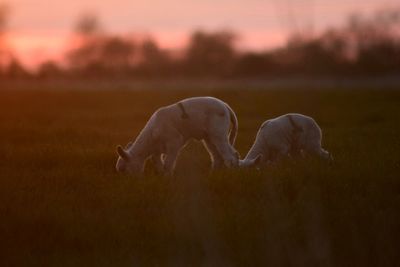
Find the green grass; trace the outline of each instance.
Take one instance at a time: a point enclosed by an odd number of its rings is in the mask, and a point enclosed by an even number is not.
[[[84,91],[6,90],[1,88],[0,98],[0,266],[395,266],[399,264],[398,255],[400,235],[400,92],[371,90],[333,91],[282,90],[258,91],[254,90],[154,91]],[[239,118],[238,150],[244,156],[253,141],[259,126],[266,119],[289,112],[304,113],[315,118],[323,130],[323,145],[335,157],[334,165],[329,165],[316,159],[288,161],[260,172],[245,170],[208,173],[209,163],[205,150],[197,143],[188,146],[179,158],[176,176],[169,178],[150,175],[138,178],[115,174],[114,167],[116,159],[115,145],[126,143],[135,137],[155,109],[183,98],[196,95],[212,95],[224,100],[232,106]]]

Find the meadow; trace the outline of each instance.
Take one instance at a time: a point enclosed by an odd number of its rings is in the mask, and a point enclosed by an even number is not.
[[[174,90],[56,90],[16,90],[0,87],[0,266],[399,266],[400,232],[400,91],[356,88],[352,90],[271,90],[218,89]],[[264,120],[289,112],[299,112],[314,117],[323,130],[323,147],[330,151],[336,160],[331,165],[314,158],[288,160],[264,170],[229,170],[209,173],[210,162],[205,150],[199,142],[192,142],[180,155],[175,177],[158,177],[149,171],[145,177],[140,178],[117,174],[114,169],[117,156],[114,148],[133,139],[158,107],[172,103],[180,99],[197,95],[211,95],[222,99],[231,105],[239,118],[239,131],[236,146],[242,156],[246,154],[260,125]]]

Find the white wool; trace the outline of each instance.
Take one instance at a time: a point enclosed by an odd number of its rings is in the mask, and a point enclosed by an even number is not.
[[[170,175],[174,170],[176,159],[180,151],[190,139],[203,140],[209,152],[213,162],[213,167],[220,167],[224,165],[228,167],[238,165],[238,158],[236,154],[236,150],[232,147],[237,133],[237,119],[235,114],[231,108],[221,100],[211,97],[193,97],[159,109],[153,114],[133,144],[129,145],[125,150],[118,147],[118,153],[120,156],[117,162],[116,167],[117,171],[126,171],[132,173],[139,173],[143,172],[145,162],[149,157],[155,162],[156,166],[159,171]]]
[[[316,155],[326,159],[332,159],[329,153],[321,147],[322,132],[320,128],[313,118],[300,114],[292,113],[290,114],[286,114],[276,118],[265,121],[260,128],[258,132],[254,143],[245,158],[239,162],[239,166],[249,166],[257,164],[261,162],[265,163],[270,162],[274,162],[283,157],[295,154],[299,154],[303,155],[305,153]]]

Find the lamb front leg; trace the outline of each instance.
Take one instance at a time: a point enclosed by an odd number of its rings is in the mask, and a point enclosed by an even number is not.
[[[171,151],[171,152],[167,154],[164,163],[164,175],[167,176],[172,176],[175,168],[177,156],[178,156],[178,151]]]
[[[166,145],[166,153],[164,161],[164,175],[165,175],[169,176],[173,174],[175,168],[176,162],[176,160],[182,147],[184,146],[185,142],[182,136],[175,136],[177,137],[173,139],[168,141]]]
[[[162,159],[162,155],[161,153],[157,153],[152,156],[152,160],[156,169],[158,175],[159,174],[163,174],[164,170],[164,163]]]

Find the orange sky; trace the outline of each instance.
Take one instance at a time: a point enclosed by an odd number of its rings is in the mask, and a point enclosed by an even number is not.
[[[11,7],[9,26],[8,40],[23,62],[31,66],[49,58],[61,60],[61,55],[67,44],[74,21],[83,13],[88,11],[97,13],[107,31],[127,34],[134,33],[152,33],[163,47],[182,47],[186,40],[187,35],[194,29],[216,30],[221,29],[232,29],[239,33],[240,37],[238,44],[242,49],[264,49],[282,44],[289,32],[297,28],[312,28],[318,31],[329,26],[342,23],[347,16],[354,12],[368,13],[385,6],[395,6],[399,0],[245,0],[105,0],[51,0],[10,0],[5,2]]]

